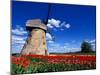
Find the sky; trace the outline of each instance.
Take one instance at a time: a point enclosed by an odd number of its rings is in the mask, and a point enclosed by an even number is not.
[[[46,36],[48,51],[51,52],[57,52],[61,53],[68,52],[74,52],[82,50],[80,48],[82,42],[84,41],[88,41],[92,45],[94,50],[95,50],[96,34],[95,35],[96,31],[96,7],[94,6],[75,5],[67,4],[56,4],[52,3],[52,4],[45,3],[27,2],[16,1],[12,1],[12,14],[11,12],[12,18],[11,16],[12,20],[12,53],[20,52],[21,51],[23,46],[25,43],[25,41],[28,37],[28,32],[26,30],[25,25],[27,20],[31,19],[35,19],[39,18],[40,19],[44,22],[46,21],[48,13],[48,8],[50,4],[49,16],[48,19],[48,24],[46,24],[48,28],[47,33],[46,31]]]

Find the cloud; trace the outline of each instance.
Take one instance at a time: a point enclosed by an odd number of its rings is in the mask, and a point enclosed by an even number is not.
[[[12,45],[17,43],[20,44],[24,44],[25,43],[25,39],[22,37],[17,36],[16,38],[12,37]],[[14,36],[14,35],[13,34],[13,36]]]
[[[94,52],[96,49],[96,40],[94,39],[92,40],[84,40],[87,42],[91,44]]]
[[[48,20],[48,25],[47,23],[48,30],[52,30],[51,29],[55,31],[62,30],[60,31],[64,31],[66,29],[70,28],[71,26],[68,22],[68,25],[65,21],[61,23],[61,21],[59,20],[57,20],[53,18],[49,19]],[[53,40],[54,36],[53,37],[50,33],[46,33],[46,37],[48,41],[48,43],[52,43],[55,42],[50,40]]]
[[[70,28],[72,26],[68,23],[66,23],[65,21],[60,24],[61,27]]]
[[[96,40],[95,39],[88,42],[92,45],[94,52],[96,49]]]
[[[60,24],[62,26],[66,25],[66,22],[65,21]]]
[[[27,38],[28,37],[25,37],[17,35],[12,35],[12,40],[22,41],[23,40]]]
[[[12,30],[12,53],[17,53],[15,52],[19,53],[22,49],[24,45],[27,38],[27,33],[24,28],[18,25],[13,29]]]
[[[54,36],[49,33],[46,33],[46,37],[47,43],[51,44],[54,43]]]
[[[13,53],[20,53],[20,52],[22,49],[24,45],[25,44],[14,43],[16,44],[13,44],[11,48],[12,48],[11,51]]]
[[[60,44],[58,43],[53,43],[51,44],[50,45],[50,46],[55,47],[60,47]]]
[[[12,29],[12,33],[18,35],[22,35],[27,34],[27,30],[26,32],[22,26],[21,28],[18,24],[15,29]]]
[[[50,43],[48,44],[54,43],[54,41],[50,40],[46,42]]]
[[[50,33],[46,33],[46,40],[49,41],[53,40],[53,37]]]
[[[96,42],[95,38],[94,40],[91,40],[90,43],[95,43]]]
[[[66,24],[65,26],[66,28],[70,28],[70,24]]]
[[[47,27],[52,28],[54,27],[50,24],[47,24]]]
[[[62,31],[71,27],[71,25],[70,24],[65,22],[66,21],[62,22],[59,20],[57,20],[53,18],[49,19],[48,22],[47,27],[51,29],[52,29],[56,30],[54,29],[59,30],[60,29]]]
[[[64,53],[75,52],[76,52],[81,50],[79,46],[79,48],[77,47],[72,47],[72,44],[66,43],[63,44],[65,45],[62,45],[58,43],[54,43],[56,42],[52,43],[49,45],[49,52]]]
[[[22,49],[25,43],[25,38],[24,38],[20,36],[21,37],[13,35],[12,36],[12,53],[20,52]],[[17,38],[14,38],[15,37]]]
[[[56,27],[60,27],[59,24],[60,24],[60,20],[58,20],[51,18],[53,19],[49,19],[48,22],[48,24],[52,24],[51,25]]]

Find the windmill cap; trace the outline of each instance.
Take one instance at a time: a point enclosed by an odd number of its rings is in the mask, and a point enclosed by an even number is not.
[[[26,23],[26,27],[33,28],[40,28],[46,30],[47,30],[47,26],[43,23],[42,22],[40,19],[31,19],[33,20],[28,20]]]

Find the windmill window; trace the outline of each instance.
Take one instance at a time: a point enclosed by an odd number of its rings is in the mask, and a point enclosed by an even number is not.
[[[44,38],[44,37],[45,36],[41,37]]]
[[[43,42],[43,45],[45,45],[45,42]]]

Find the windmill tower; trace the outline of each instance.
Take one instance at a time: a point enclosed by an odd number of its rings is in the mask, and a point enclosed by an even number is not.
[[[40,19],[35,19],[33,20],[28,20],[26,23],[26,28],[29,32],[29,36],[26,43],[25,44],[21,52],[21,54],[34,54],[43,55],[47,55],[48,54],[47,50],[46,39],[46,34],[47,26],[43,23],[42,22]]]
[[[46,37],[47,26],[46,26],[48,22],[48,20],[50,13],[51,4],[48,4],[48,11],[46,19],[46,21],[44,21],[44,24],[40,19],[28,20],[26,23],[26,28],[29,32],[29,36],[26,43],[25,44],[21,52],[21,54],[33,54],[44,55],[48,55],[49,54],[47,50]]]

